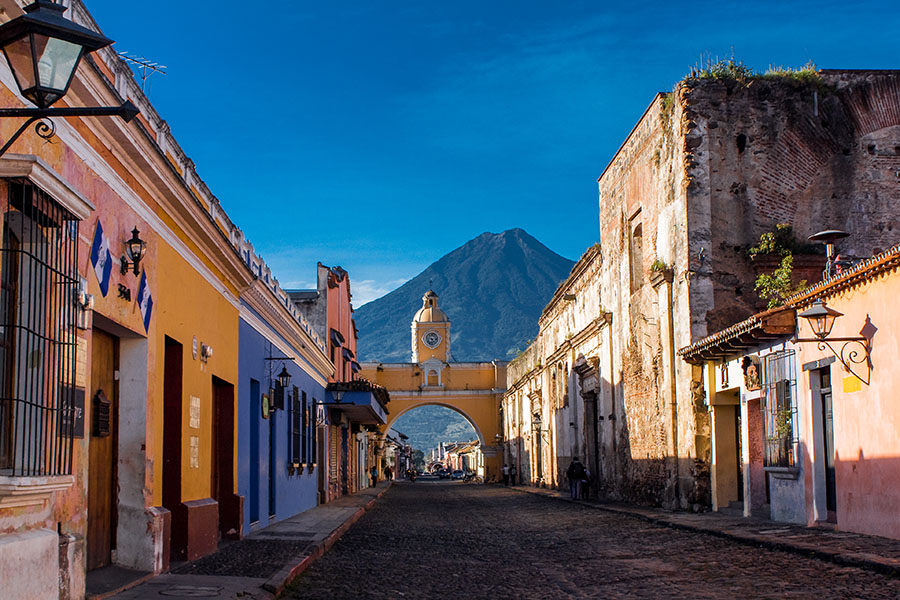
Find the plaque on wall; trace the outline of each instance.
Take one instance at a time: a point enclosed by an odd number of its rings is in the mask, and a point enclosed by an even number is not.
[[[84,407],[85,389],[76,387],[60,386],[60,398],[69,398],[69,404],[61,408],[59,415],[60,420],[59,435],[62,437],[84,438]]]

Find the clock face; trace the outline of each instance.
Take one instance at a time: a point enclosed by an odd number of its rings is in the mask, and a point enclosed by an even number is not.
[[[423,343],[428,347],[432,349],[436,348],[440,344],[441,340],[441,336],[435,331],[427,331],[422,338]]]

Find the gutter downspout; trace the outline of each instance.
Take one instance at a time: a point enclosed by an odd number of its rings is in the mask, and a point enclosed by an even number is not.
[[[676,503],[680,509],[681,503],[680,468],[678,452],[679,441],[678,436],[678,415],[677,392],[675,360],[674,325],[673,312],[673,281],[666,281],[666,306],[668,326],[669,345],[668,343],[670,387],[669,391],[672,417],[672,428],[675,470],[675,487]]]

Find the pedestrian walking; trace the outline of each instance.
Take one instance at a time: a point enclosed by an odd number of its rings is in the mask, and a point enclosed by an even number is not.
[[[384,469],[384,471],[385,479],[389,481],[393,479],[393,471],[390,465],[386,465]]]
[[[502,473],[503,483],[505,486],[509,486],[510,476],[510,469],[508,464],[504,464],[502,469]]]
[[[374,487],[377,485],[378,475],[378,471],[376,466],[372,466],[370,470],[371,485]]]
[[[580,498],[581,485],[586,476],[586,469],[577,456],[572,459],[566,473],[570,488],[570,496],[573,501]]]
[[[517,473],[517,469],[515,465],[516,464],[514,464],[510,466],[509,475],[510,473],[510,479],[511,485],[515,486],[516,485]]]

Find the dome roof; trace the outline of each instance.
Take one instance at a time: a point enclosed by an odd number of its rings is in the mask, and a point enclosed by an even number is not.
[[[414,322],[448,322],[449,320],[445,313],[438,307],[438,296],[433,290],[429,290],[423,297],[423,306],[415,315]]]

